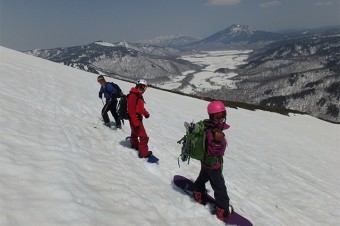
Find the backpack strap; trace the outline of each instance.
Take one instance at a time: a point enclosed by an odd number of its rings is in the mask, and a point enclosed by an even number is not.
[[[130,91],[128,95],[127,94],[127,98],[132,94],[136,96],[136,105],[140,97],[135,93],[134,93]]]
[[[144,96],[140,96],[135,93],[130,91],[128,95],[127,94],[127,99],[129,95],[132,94],[136,95],[137,99],[136,97],[136,104],[137,104],[139,99],[142,99],[145,105],[146,103],[143,97]]]
[[[224,159],[213,155],[209,155],[208,153],[207,142],[207,136],[206,134],[209,132],[213,133],[213,130],[216,128],[211,126],[206,126],[206,124],[204,124],[205,128],[205,145],[205,151],[203,163],[208,166],[209,166],[210,169],[212,169],[212,166],[218,162],[221,162],[221,167]],[[208,162],[209,161],[211,162]]]
[[[104,92],[106,92],[113,98],[118,99],[116,98],[120,98],[123,94],[124,95],[122,91],[119,86],[115,83],[111,82],[106,82],[104,89],[103,87]],[[111,94],[108,90],[107,92],[107,88],[108,83],[110,83],[114,91],[115,90],[117,91],[115,92],[111,92]]]
[[[108,95],[111,95],[111,93],[109,93],[108,89],[107,91],[107,86],[109,82],[106,82],[104,87],[102,87],[104,93],[108,93]]]

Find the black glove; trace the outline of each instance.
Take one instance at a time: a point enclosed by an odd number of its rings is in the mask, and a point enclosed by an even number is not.
[[[102,97],[103,93],[101,92],[99,92],[99,98],[102,99]]]

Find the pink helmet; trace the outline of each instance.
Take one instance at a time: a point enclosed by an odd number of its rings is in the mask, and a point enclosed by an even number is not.
[[[210,102],[207,108],[208,114],[213,114],[226,111],[224,103],[221,101],[214,101]]]

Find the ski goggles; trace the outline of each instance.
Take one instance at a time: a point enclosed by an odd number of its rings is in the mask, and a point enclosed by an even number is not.
[[[225,122],[226,120],[227,115],[226,111],[222,111],[224,112],[219,112],[214,114],[213,117],[214,120],[218,122]]]
[[[147,88],[147,86],[142,84],[141,85],[140,83],[139,88],[142,92],[145,92]]]

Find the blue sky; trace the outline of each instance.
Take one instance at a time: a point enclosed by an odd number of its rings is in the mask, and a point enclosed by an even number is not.
[[[0,0],[0,45],[17,50],[41,49],[82,45],[98,40],[113,42],[123,41],[136,42],[162,35],[179,34],[206,37],[233,24],[249,25],[259,30],[272,31],[297,28],[314,28],[322,26],[340,25],[340,0],[334,0]]]

